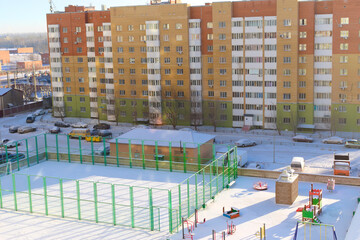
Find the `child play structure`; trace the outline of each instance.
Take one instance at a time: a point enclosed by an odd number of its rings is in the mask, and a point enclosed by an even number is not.
[[[321,215],[322,209],[322,190],[313,188],[313,184],[311,184],[311,189],[309,192],[309,204],[304,206],[303,208],[299,208],[298,207],[297,212],[302,212],[302,221],[308,221],[317,223],[321,223],[317,216]]]
[[[256,182],[253,186],[254,189],[257,190],[261,191],[263,190],[267,190],[268,188],[268,186],[266,182],[258,181],[260,182]]]
[[[335,227],[332,225],[326,224],[322,224],[311,222],[299,222],[301,221],[297,222],[295,231],[294,236],[292,240],[302,239],[306,240],[317,239],[315,240],[324,239],[328,239],[337,240],[337,236],[335,231]],[[301,228],[302,227],[304,231],[302,233]]]
[[[230,211],[225,211],[225,207],[223,207],[223,216],[227,217],[231,219],[232,219],[236,218],[240,216],[240,210],[234,207],[233,208],[232,206]]]

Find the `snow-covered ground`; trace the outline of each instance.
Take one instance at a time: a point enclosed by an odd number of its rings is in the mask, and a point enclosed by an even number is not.
[[[199,221],[206,219],[205,224],[199,224],[195,231],[194,239],[212,239],[212,230],[215,230],[218,234],[216,239],[220,239],[221,232],[226,231],[227,223],[232,221],[236,226],[236,232],[232,235],[226,235],[226,239],[247,240],[260,239],[254,235],[265,222],[266,226],[266,239],[283,239],[291,240],[294,234],[297,221],[301,221],[301,213],[297,213],[296,209],[308,204],[309,198],[310,183],[299,182],[299,196],[291,206],[275,204],[275,180],[261,179],[246,177],[239,177],[231,188],[222,192],[213,202],[209,204],[205,210],[199,211]],[[357,198],[360,194],[360,188],[350,186],[336,185],[335,191],[329,193],[326,189],[326,184],[322,184],[314,183],[314,189],[323,189],[323,211],[318,218],[325,224],[330,224],[335,226],[336,232],[338,239],[344,239],[348,228],[352,219],[352,213],[357,207]],[[222,210],[224,206],[227,211],[232,207],[240,209],[240,217],[232,220],[230,220],[222,215]],[[252,188],[253,184],[260,180],[267,182],[269,188],[265,191],[257,191]],[[304,239],[304,229],[300,227],[297,239]],[[313,226],[312,239],[320,239],[320,235],[316,235],[316,228]],[[327,231],[327,239],[333,239],[331,235],[331,230],[328,226]],[[175,240],[181,239],[181,232],[171,238]],[[324,239],[324,226],[322,232],[322,239]],[[309,238],[309,226],[307,229],[307,235]]]
[[[331,135],[329,132],[317,132],[313,134],[304,134],[314,138],[314,143],[296,143],[292,141],[293,132],[284,131],[280,137],[275,130],[252,130],[246,133],[242,132],[241,129],[225,128],[217,128],[217,132],[213,132],[213,127],[209,126],[201,126],[198,131],[216,135],[216,143],[223,144],[233,143],[240,138],[248,138],[256,141],[258,145],[253,147],[249,147],[242,149],[248,152],[248,163],[260,163],[265,169],[274,170],[281,170],[288,166],[294,156],[305,158],[305,172],[311,173],[332,174],[333,153],[350,153],[351,165],[351,176],[358,176],[360,172],[360,150],[344,148],[344,145],[328,144],[323,144],[321,140]],[[11,117],[0,118],[0,138],[7,138],[17,140],[23,139],[32,136],[48,131],[58,119],[52,117],[50,113],[36,118],[36,121],[32,124],[25,123],[26,116],[30,113],[24,113]],[[37,132],[25,134],[10,134],[7,129],[12,125],[32,125],[38,128]],[[112,125],[111,129],[114,138],[130,130],[134,125],[120,122],[118,126],[114,123],[109,123]],[[74,123],[80,121],[88,123],[90,128],[97,123],[97,119],[66,118],[65,122]],[[354,133],[338,132],[336,135],[349,138],[360,138],[360,133]],[[83,141],[82,144],[85,150],[82,154],[86,154],[86,149],[89,149],[90,144]],[[66,134],[70,132],[72,128],[62,128],[62,133]],[[66,139],[62,138],[58,144],[66,147]],[[36,143],[31,140],[29,146],[33,151]],[[73,146],[78,146],[78,140],[70,140]],[[94,150],[103,145],[101,143],[94,143]],[[25,150],[25,145],[19,147],[20,152]],[[162,128],[171,129],[170,125],[155,128]],[[41,147],[44,141],[40,139],[38,143]],[[178,129],[183,128],[178,125]]]
[[[239,177],[233,185],[216,196],[214,201],[209,202],[206,209],[199,211],[199,219],[206,218],[206,222],[200,225],[195,231],[195,239],[211,239],[212,229],[219,233],[226,230],[226,223],[228,219],[222,216],[222,208],[228,209],[234,207],[240,209],[240,218],[232,220],[236,227],[235,234],[225,239],[241,239],[245,240],[258,239],[255,234],[264,223],[266,224],[266,233],[267,239],[292,239],[297,221],[301,219],[301,213],[296,213],[297,208],[307,204],[310,183],[299,182],[299,195],[294,204],[290,206],[275,204],[275,180]],[[19,212],[0,210],[0,233],[1,239],[155,239],[172,239],[177,240],[182,238],[180,232],[170,236],[165,229],[161,232],[135,229],[119,226],[114,226],[70,219]],[[87,165],[83,165],[75,163],[55,162],[48,161],[22,170],[18,173],[64,178],[77,179],[84,181],[107,182],[115,184],[121,184],[157,188],[172,188],[192,174],[135,169]],[[357,208],[357,198],[360,194],[359,187],[336,185],[335,191],[327,192],[325,184],[314,183],[314,188],[323,189],[323,211],[319,218],[323,223],[335,225],[338,239],[344,239],[352,218],[352,212]],[[34,195],[43,191],[43,182],[41,177],[34,177],[31,183]],[[268,182],[269,189],[261,192],[252,189],[253,183],[260,180]],[[54,195],[59,192],[57,180],[53,182],[48,178],[47,187],[49,195]],[[1,182],[3,189],[11,187],[11,175],[2,177]],[[148,194],[140,193],[137,203],[148,202]],[[4,194],[2,203],[7,204],[12,200],[12,194]],[[18,190],[26,191],[28,185],[18,182],[16,186]],[[303,229],[300,227],[298,237],[303,240]],[[99,196],[105,201],[107,194],[103,191]],[[56,208],[49,204],[49,212],[55,212]],[[315,228],[313,228],[312,239],[317,239]],[[66,195],[68,190],[64,179],[64,194]],[[22,203],[19,197],[18,202],[19,210]],[[332,230],[329,227],[327,232],[329,237]],[[28,202],[24,208],[28,209]],[[89,212],[93,213],[93,207]],[[66,210],[65,215],[70,214]],[[76,205],[73,211],[76,212]],[[124,196],[119,196],[124,200]]]

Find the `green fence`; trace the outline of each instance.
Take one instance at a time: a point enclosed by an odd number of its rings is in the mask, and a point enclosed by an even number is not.
[[[190,143],[179,143],[169,142],[165,143],[153,142],[153,148],[156,154],[146,153],[145,144],[150,146],[150,140],[141,142],[140,149],[129,141],[126,153],[115,147],[115,153],[97,155],[96,149],[100,146],[105,147],[109,144],[106,140],[100,143],[86,142],[80,139],[71,139],[64,135],[54,135],[46,134],[22,140],[22,149],[16,148],[15,160],[8,158],[6,162],[1,165],[4,176],[0,178],[0,207],[6,209],[96,222],[159,231],[178,232],[182,217],[187,218],[194,214],[195,210],[205,206],[208,201],[212,199],[237,178],[237,147],[226,146],[225,153],[216,156],[214,145],[204,148],[212,153],[206,157],[202,157],[201,146]],[[40,176],[27,175],[19,173],[10,173],[48,159],[58,161],[77,162],[83,164],[97,164],[159,170],[190,172],[196,172],[184,181],[169,189],[156,188],[80,180]],[[183,150],[181,158],[177,152],[172,154],[172,145]],[[167,151],[164,146],[168,147],[168,155],[160,155],[158,150]],[[23,152],[27,153],[25,157],[18,157]],[[5,148],[6,155],[12,153]],[[192,150],[186,150],[186,145]],[[132,142],[139,143],[138,139]]]

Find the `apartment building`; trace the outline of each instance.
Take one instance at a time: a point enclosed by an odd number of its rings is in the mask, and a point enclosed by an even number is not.
[[[96,11],[92,8],[69,6],[64,11],[47,15],[50,57],[53,89],[54,115],[96,118],[122,122],[149,121],[153,124],[167,124],[175,117],[180,125],[212,125],[228,127],[252,127],[272,129],[330,129],[342,131],[360,131],[360,2],[356,0],[313,1],[277,0],[226,2],[218,2],[201,6],[190,6],[173,0],[166,3],[157,0],[146,6],[112,7],[108,10]]]

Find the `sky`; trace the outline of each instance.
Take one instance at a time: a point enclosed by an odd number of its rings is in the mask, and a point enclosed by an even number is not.
[[[0,0],[0,35],[6,33],[18,33],[41,32],[46,32],[46,14],[50,12],[49,7],[49,0]],[[55,10],[60,11],[64,11],[64,7],[68,5],[95,6],[96,10],[100,10],[103,3],[108,7],[138,5],[147,5],[151,0],[53,0],[55,6]],[[202,5],[206,2],[225,1],[230,1],[228,0],[182,0],[183,3],[187,3],[191,5]]]

